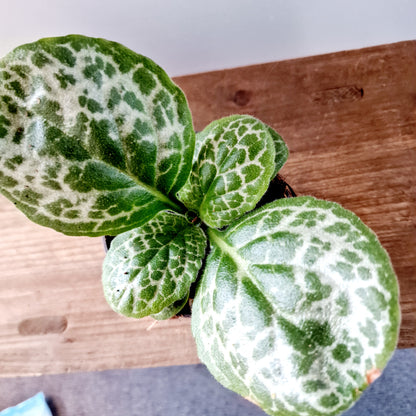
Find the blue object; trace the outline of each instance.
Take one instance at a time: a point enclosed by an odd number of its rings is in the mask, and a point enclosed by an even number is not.
[[[46,402],[45,398],[44,393],[41,392],[36,394],[36,395],[13,407],[10,407],[0,412],[0,416],[53,416]]]

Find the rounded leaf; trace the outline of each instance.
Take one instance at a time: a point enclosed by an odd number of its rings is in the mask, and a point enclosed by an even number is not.
[[[250,213],[223,232],[209,231],[212,250],[207,260],[205,272],[193,302],[192,327],[197,343],[199,356],[213,374],[222,384],[255,402],[271,415],[335,415],[351,406],[368,384],[372,377],[383,369],[396,346],[400,317],[397,280],[388,256],[373,233],[355,215],[336,204],[307,197],[278,200]]]
[[[32,220],[67,234],[78,235],[91,235],[117,234],[145,222],[159,211],[168,208],[179,209],[174,197],[188,177],[191,166],[195,140],[190,112],[183,93],[155,63],[119,44],[105,40],[73,35],[64,37],[43,39],[31,44],[20,46],[0,61],[0,191]]]
[[[250,116],[242,115],[235,115],[215,121],[198,134],[197,147],[198,153],[187,182],[178,194],[179,198],[188,208],[197,212],[204,223],[211,227],[220,228],[229,224],[246,212],[254,208],[267,189],[275,169],[275,158],[276,148],[268,127],[258,120]]]
[[[169,314],[188,296],[190,287],[197,277],[205,253],[206,243],[206,237],[201,228],[193,225],[182,215],[167,211],[163,211],[141,227],[126,232],[116,237],[112,242],[103,264],[103,283],[106,300],[115,311],[126,316],[140,318],[149,315],[160,314],[160,318],[167,319],[173,315]]]

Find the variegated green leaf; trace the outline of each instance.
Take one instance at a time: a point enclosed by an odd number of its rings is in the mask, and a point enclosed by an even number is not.
[[[152,314],[151,317],[157,320],[164,320],[169,319],[177,315],[184,307],[188,301],[189,299],[189,291],[184,298],[177,301],[170,305],[166,307],[160,312],[156,314]]]
[[[175,202],[176,194],[188,177],[192,162],[194,139],[191,116],[183,93],[175,86],[162,69],[150,60],[114,42],[74,35],[65,37],[45,39],[19,47],[0,61],[0,190],[32,220],[67,234],[78,235],[91,235],[116,234],[140,225],[155,215],[158,211],[168,208],[180,209]]]
[[[274,130],[270,126],[265,125],[267,128],[269,133],[272,137],[275,148],[275,170],[272,177],[275,177],[279,171],[283,166],[287,160],[289,155],[289,151],[287,146],[282,137]]]
[[[200,358],[222,384],[255,402],[271,415],[334,415],[350,407],[368,383],[367,378],[384,367],[396,345],[400,318],[397,281],[388,256],[373,233],[352,213],[334,203],[318,200],[309,196],[278,200],[248,214],[222,232],[209,230],[212,251],[207,260],[206,268],[193,303],[192,326]]]
[[[279,171],[283,166],[287,160],[289,156],[289,150],[286,144],[281,136],[274,130],[270,127],[263,123],[264,126],[268,131],[273,140],[274,145],[275,149],[275,169],[272,177],[275,177]],[[205,140],[205,132],[197,132],[196,135],[195,148],[193,160],[194,163],[197,162],[200,150]]]
[[[137,318],[160,313],[163,317],[167,317],[167,311],[175,307],[174,303],[180,301],[188,296],[191,283],[195,281],[205,253],[206,243],[206,237],[202,229],[188,222],[185,216],[167,211],[162,211],[151,220],[142,226],[119,235],[112,242],[103,264],[103,283],[105,296],[109,304],[115,311],[124,315]]]
[[[261,121],[249,116],[236,115],[221,119],[212,123],[198,135],[198,144],[199,152],[187,182],[178,194],[180,200],[190,209],[198,212],[202,221],[211,227],[220,228],[229,224],[232,220],[253,209],[267,189],[275,168],[275,145],[268,128]]]

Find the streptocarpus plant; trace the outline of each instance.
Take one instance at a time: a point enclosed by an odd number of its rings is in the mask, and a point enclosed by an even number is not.
[[[335,415],[350,407],[369,383],[384,368],[396,345],[400,318],[397,281],[389,259],[376,237],[355,215],[334,203],[307,197],[274,200],[260,208],[255,207],[288,157],[287,147],[279,135],[261,121],[247,115],[235,115],[213,122],[196,136],[184,94],[154,62],[116,43],[74,35],[47,39],[19,47],[0,61],[0,185],[2,193],[33,221],[69,235],[117,235],[103,263],[104,296],[114,310],[128,316],[166,319],[176,314],[187,301],[191,284],[199,277],[192,312],[192,329],[201,359],[219,382],[259,405],[270,415]]]

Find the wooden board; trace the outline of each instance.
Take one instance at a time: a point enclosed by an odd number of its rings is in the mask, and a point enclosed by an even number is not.
[[[182,77],[175,79],[186,93],[194,116],[195,128],[199,130],[214,119],[234,113],[247,113],[260,118],[281,133],[289,145],[291,156],[282,173],[297,192],[335,201],[358,214],[376,232],[391,256],[401,286],[402,323],[399,348],[416,347],[416,42],[402,42],[371,48]],[[101,265],[104,255],[100,239],[68,237],[31,223],[5,199],[0,197],[0,227],[2,234],[0,245],[0,376],[9,376],[197,363],[198,359],[190,330],[190,320],[182,318],[156,324],[151,319],[135,320],[121,317],[112,312],[104,300],[100,281]]]

